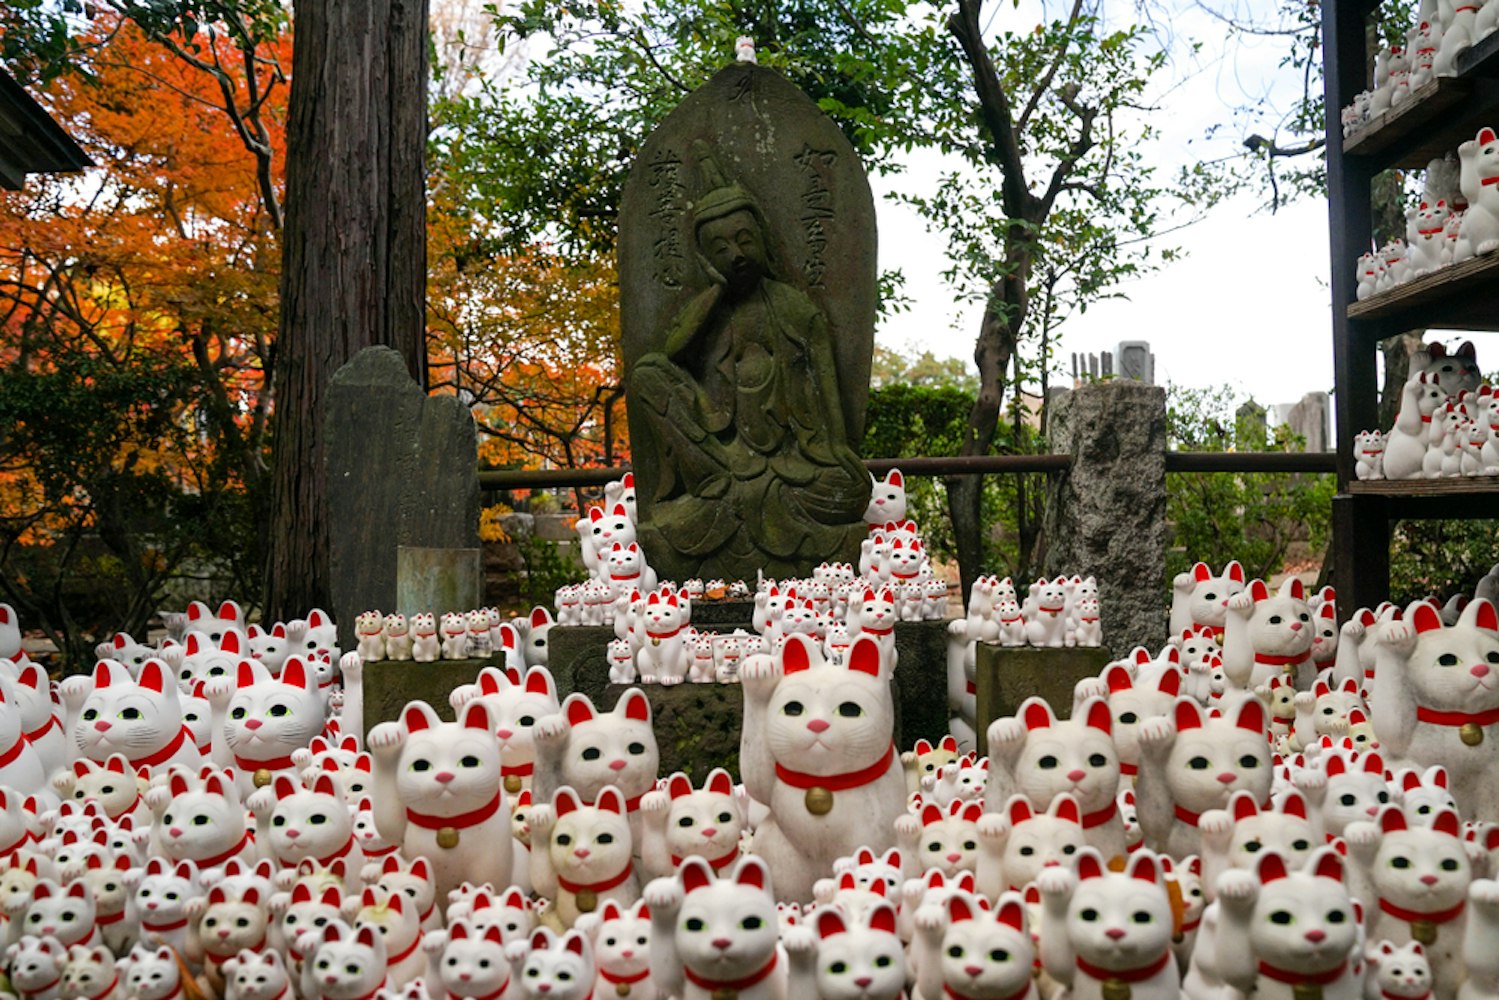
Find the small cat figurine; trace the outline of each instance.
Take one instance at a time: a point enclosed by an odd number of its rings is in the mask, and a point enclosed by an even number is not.
[[[902,995],[906,980],[905,952],[897,928],[896,910],[887,902],[879,902],[858,918],[850,919],[835,907],[819,909],[811,922],[783,936],[789,961],[787,994],[789,998],[819,997],[823,1000],[895,1000]]]
[[[435,616],[430,612],[422,612],[410,616],[409,629],[411,638],[412,660],[419,663],[437,661],[441,654],[441,641]]]
[[[17,941],[21,934],[54,937],[63,947],[70,948],[76,945],[91,947],[101,942],[96,923],[96,909],[94,896],[87,883],[81,879],[73,881],[63,888],[50,879],[42,878],[36,883],[19,929],[11,930]]]
[[[206,900],[200,896],[188,903],[189,924],[186,955],[193,963],[201,965],[207,984],[215,995],[223,996],[225,979],[223,964],[236,956],[244,949],[258,950],[264,946],[271,916],[261,893],[254,885],[231,896],[222,885],[214,885],[208,892]]]
[[[421,918],[416,903],[402,891],[378,886],[365,887],[360,898],[360,905],[355,917],[355,928],[370,927],[382,937],[386,950],[386,979],[396,988],[402,988],[419,977],[426,968],[426,956],[418,950],[422,942]]]
[[[1259,856],[1255,871],[1238,870],[1225,873],[1218,886],[1220,916],[1216,960],[1225,982],[1262,1000],[1292,1000],[1314,994],[1332,1000],[1361,1000],[1362,969],[1356,954],[1349,960],[1359,942],[1358,915],[1343,881],[1343,862],[1335,847],[1320,847],[1302,871],[1271,850]]]
[[[388,843],[400,844],[407,857],[424,857],[431,863],[437,894],[444,897],[466,879],[506,886],[512,883],[513,855],[509,816],[502,784],[501,751],[488,710],[482,700],[465,704],[456,723],[443,723],[428,703],[408,702],[398,722],[381,723],[369,732],[368,743],[374,764],[374,818],[381,837]]]
[[[282,1000],[290,994],[291,978],[280,954],[273,950],[258,951],[253,949],[244,949],[238,955],[224,963],[222,967],[226,980],[224,1000]]]
[[[650,980],[650,948],[651,914],[643,898],[630,907],[621,909],[613,900],[606,900],[597,913],[580,918],[579,927],[588,935],[593,948],[598,977],[595,989],[596,995],[606,996],[611,995],[629,1000],[653,1000],[660,995]]]
[[[5,963],[12,988],[18,996],[31,1000],[57,1000],[62,972],[67,962],[67,949],[54,937],[27,934],[8,946],[5,953]],[[159,996],[150,1000],[162,1000]]]
[[[648,593],[640,627],[643,634],[635,662],[643,682],[670,685],[682,683],[687,673],[690,658],[685,633],[690,617],[685,607],[680,605],[676,594]]]
[[[246,814],[233,779],[224,772],[209,770],[201,782],[192,782],[179,770],[174,770],[165,789],[152,789],[153,797],[161,792],[169,793],[154,826],[152,842],[167,859],[174,861],[192,860],[201,873],[221,867],[233,857],[252,862],[255,856],[255,845],[245,818]]]
[[[599,713],[587,696],[576,692],[563,701],[558,712],[539,719],[533,729],[537,757],[533,789],[534,800],[547,803],[562,784],[571,787],[584,805],[595,802],[605,785],[615,785],[622,794],[630,820],[633,842],[641,844],[639,805],[641,797],[656,785],[660,754],[653,729],[651,705],[642,691],[633,687],[622,693],[611,712]]]
[[[1046,811],[1036,811],[1023,793],[1012,796],[1000,811],[984,813],[977,822],[980,850],[975,871],[975,883],[986,898],[997,898],[1003,890],[1018,890],[1032,882],[1043,868],[1058,865],[1071,866],[1085,842],[1076,799],[1064,792],[1054,797]]]
[[[1171,948],[1174,920],[1160,862],[1154,853],[1145,849],[1130,855],[1122,872],[1110,872],[1097,852],[1087,847],[1078,856],[1076,876],[1068,867],[1045,868],[1035,880],[1043,901],[1039,952],[1046,974],[1069,988],[1069,997],[1094,999],[1118,995],[1120,988],[1139,1000],[1175,1000],[1180,994],[1180,974]]]
[[[1090,698],[1077,708],[1069,720],[1057,720],[1044,700],[1033,696],[1020,704],[1016,716],[997,720],[989,727],[990,774],[985,793],[986,809],[997,811],[1014,791],[1026,795],[1037,810],[1045,808],[1059,792],[1067,792],[1075,798],[1082,812],[1081,820],[1087,842],[1109,858],[1125,852],[1124,834],[1117,807],[1120,773],[1119,757],[1111,734],[1112,720],[1108,704],[1101,698]]]
[[[385,619],[378,610],[365,611],[356,617],[355,632],[358,653],[367,662],[382,661],[386,657],[385,638]]]
[[[127,954],[136,942],[139,930],[139,918],[134,905],[133,890],[128,880],[129,874],[135,867],[133,860],[129,855],[120,855],[111,863],[97,856],[88,858],[83,876],[95,898],[96,922],[105,943],[116,954]]]
[[[1235,708],[1226,707],[1221,717],[1209,716],[1193,699],[1179,698],[1172,717],[1149,719],[1140,726],[1141,764],[1136,786],[1138,815],[1147,846],[1177,858],[1200,853],[1199,819],[1204,811],[1225,808],[1234,791],[1247,789],[1256,803],[1264,804],[1269,798],[1273,777],[1265,708],[1257,698],[1246,698]]]
[[[1035,946],[1027,929],[1026,910],[1018,893],[1002,893],[992,911],[966,891],[954,891],[941,903],[923,903],[914,915],[915,932],[909,962],[918,972],[913,1000],[959,1000],[963,998],[1002,998],[1006,1000],[1035,1000],[1039,995],[1032,973],[1036,958]]]
[[[1489,601],[1477,598],[1468,604],[1454,627],[1443,627],[1438,610],[1426,602],[1413,603],[1401,619],[1374,626],[1375,673],[1370,698],[1373,725],[1382,746],[1392,757],[1424,768],[1440,764],[1447,769],[1449,788],[1469,819],[1499,823],[1499,788],[1492,779],[1492,750],[1484,744],[1499,737],[1499,615]]]
[[[354,835],[353,818],[338,787],[328,773],[323,772],[307,787],[279,774],[270,787],[251,796],[248,804],[258,821],[257,842],[265,855],[282,867],[294,868],[309,857],[326,869],[336,860],[343,859],[346,874],[344,889],[352,891],[358,887],[364,856]]]
[[[529,627],[523,647],[523,656],[528,667],[547,667],[549,662],[549,633],[555,623],[550,610],[542,606],[535,606],[529,615]]]
[[[1493,128],[1484,127],[1475,138],[1458,146],[1461,175],[1460,182],[1463,194],[1468,198],[1469,206],[1464,215],[1454,255],[1454,264],[1499,249],[1499,198],[1490,179],[1499,175],[1499,141]]]
[[[901,472],[897,469],[891,469],[883,480],[876,480],[871,476],[871,498],[863,516],[864,521],[873,527],[882,527],[889,522],[905,520],[907,511],[907,497]]]
[[[165,945],[180,953],[186,946],[188,919],[186,909],[187,901],[198,895],[198,868],[192,861],[181,861],[173,865],[159,855],[148,860],[135,891],[136,910],[140,915],[141,942],[148,945]]]
[[[533,805],[530,815],[532,885],[538,893],[554,901],[553,913],[570,929],[581,914],[594,912],[603,900],[612,899],[621,906],[629,906],[639,897],[640,887],[632,862],[633,841],[622,795],[616,786],[604,786],[594,805],[584,805],[572,788],[564,786],[555,792],[551,805]]]
[[[430,1000],[447,1000],[452,997],[468,1000],[506,1000],[519,993],[505,955],[505,945],[499,927],[492,925],[483,929],[474,928],[466,920],[452,920],[446,931],[429,931],[422,946],[428,957],[425,983]]]
[[[514,796],[531,787],[536,755],[533,728],[538,720],[559,711],[555,680],[545,667],[531,667],[523,674],[509,674],[494,667],[485,667],[480,672],[477,684],[473,687],[456,689],[449,701],[457,712],[468,701],[478,697],[487,707],[501,748],[503,785],[508,796]]]
[[[786,1000],[786,967],[779,961],[777,909],[767,862],[755,856],[746,856],[723,878],[717,878],[705,860],[695,857],[686,859],[676,876],[650,882],[644,897],[651,914],[651,980],[662,993],[684,1000],[711,1000],[725,990],[734,990],[739,1000]]]
[[[592,948],[585,935],[577,931],[568,931],[559,938],[546,928],[538,928],[528,941],[507,946],[506,955],[511,956],[513,975],[525,1000],[584,1000],[594,994],[596,971]]]
[[[1387,1000],[1429,1000],[1432,989],[1431,969],[1422,945],[1415,941],[1398,947],[1387,940],[1369,944],[1365,950],[1365,958],[1369,968],[1368,977],[1378,989],[1379,995]]]
[[[1172,604],[1169,619],[1170,634],[1179,635],[1191,627],[1207,628],[1221,642],[1226,619],[1229,598],[1245,589],[1246,579],[1242,565],[1235,560],[1228,563],[1221,574],[1214,575],[1210,567],[1200,562],[1195,564],[1190,571],[1176,576],[1173,581]]]
[[[341,921],[332,921],[318,933],[303,934],[296,947],[308,955],[303,970],[299,991],[304,1000],[363,1000],[389,985],[386,975],[386,951],[383,938],[375,929],[366,925],[354,930]]]
[[[1355,437],[1355,465],[1356,477],[1360,480],[1384,480],[1383,459],[1385,443],[1384,434],[1377,429],[1358,432]]]
[[[1067,620],[1066,615],[1066,590],[1064,577],[1049,581],[1040,578],[1032,587],[1033,602],[1029,601],[1022,609],[1025,617],[1025,632],[1028,643],[1033,646],[1059,648],[1065,645]]]
[[[753,849],[775,869],[783,899],[810,900],[813,882],[824,874],[835,859],[865,845],[879,852],[894,845],[893,819],[904,811],[905,781],[893,744],[894,710],[889,681],[891,668],[876,638],[862,634],[855,638],[843,667],[824,663],[817,645],[805,636],[791,635],[777,654],[748,658],[740,670],[745,699],[740,758],[745,784],[752,799],[769,806],[769,815],[755,828]]]
[[[1230,598],[1222,657],[1229,680],[1240,689],[1251,691],[1267,683],[1271,677],[1283,674],[1291,676],[1300,690],[1309,689],[1315,676],[1315,666],[1312,662],[1312,647],[1316,634],[1302,584],[1298,578],[1290,577],[1273,597],[1262,580],[1252,580],[1246,590]]]
[[[123,1000],[125,993],[121,983],[114,954],[104,945],[84,946],[76,945],[69,948],[68,961],[62,975],[60,986],[61,994],[71,1000]]]
[[[602,569],[610,586],[616,594],[634,589],[646,593],[654,592],[658,586],[658,575],[647,563],[643,552],[637,542],[632,541],[625,545],[617,541],[604,550],[599,551],[603,562]]]
[[[723,768],[713,768],[701,790],[694,790],[689,777],[678,771],[667,779],[666,788],[648,793],[641,801],[644,817],[641,856],[643,870],[652,877],[671,876],[686,857],[695,855],[704,857],[716,872],[733,864],[740,854],[741,840],[746,824],[734,792],[733,779]]]
[[[413,638],[410,625],[405,615],[398,613],[392,613],[385,616],[383,624],[383,632],[385,656],[389,660],[402,662],[412,660]]]
[[[974,871],[977,867],[979,842],[977,825],[984,811],[981,802],[953,800],[946,808],[929,801],[921,807],[919,815],[908,814],[895,818],[895,831],[900,844],[902,857],[906,859],[905,874],[912,878],[919,878],[932,867],[942,870],[947,877],[955,877],[962,871]]]
[[[469,654],[467,618],[463,613],[447,612],[442,615],[440,623],[441,660],[460,660],[468,658]]]

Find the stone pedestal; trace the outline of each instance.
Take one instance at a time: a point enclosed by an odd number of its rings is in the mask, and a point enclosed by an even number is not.
[[[1103,641],[1116,650],[1141,645],[1157,651],[1166,639],[1167,582],[1165,574],[1166,516],[1165,459],[1166,442],[1165,389],[1130,381],[1112,381],[1085,385],[1058,399],[1051,408],[1049,435],[1056,451],[1071,455],[1071,469],[1053,475],[1045,518],[1046,576],[1075,573],[1095,576],[1100,587]]]
[[[1014,715],[1021,702],[1033,695],[1047,700],[1057,718],[1070,718],[1075,684],[1086,677],[1097,677],[1113,658],[1107,648],[1040,649],[1029,647],[1004,647],[994,643],[979,643],[976,652],[976,726],[977,750],[980,756],[987,755],[986,738],[988,726],[996,719]]]
[[[364,688],[363,718],[366,735],[377,723],[395,720],[408,702],[418,700],[428,702],[445,721],[456,721],[447,697],[454,688],[476,682],[479,671],[486,665],[503,666],[503,657],[492,657],[488,659],[442,660],[426,664],[407,661],[381,661],[365,663],[363,672]]]
[[[389,611],[397,606],[398,551],[402,546],[446,550],[478,550],[477,434],[468,408],[453,396],[427,396],[409,375],[401,355],[386,346],[363,349],[335,373],[330,383],[326,422],[326,456],[330,533],[331,612],[338,623],[342,648],[354,648],[353,622],[358,614],[371,609]],[[483,602],[481,593],[471,602],[449,607],[422,608],[435,612],[467,610]]]

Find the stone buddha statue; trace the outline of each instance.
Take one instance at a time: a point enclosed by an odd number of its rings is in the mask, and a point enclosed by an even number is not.
[[[753,579],[756,568],[771,576],[802,574],[820,561],[849,558],[866,532],[862,518],[871,482],[846,433],[833,340],[826,315],[805,293],[784,279],[773,258],[769,228],[754,195],[726,175],[711,148],[700,139],[691,146],[702,188],[690,209],[697,261],[710,280],[675,312],[658,350],[640,355],[627,376],[632,429],[637,431],[632,442],[636,466],[655,465],[654,487],[644,504],[640,537],[651,560],[665,575]]]

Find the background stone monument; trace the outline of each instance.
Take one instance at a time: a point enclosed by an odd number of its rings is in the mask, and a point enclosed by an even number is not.
[[[621,330],[641,538],[649,561],[664,578],[717,577],[754,580],[759,570],[775,576],[805,573],[823,559],[856,559],[869,480],[854,450],[862,438],[872,350],[877,284],[874,206],[864,170],[847,139],[808,97],[774,71],[744,62],[725,68],[683,102],[644,143],[623,194],[620,217]]]

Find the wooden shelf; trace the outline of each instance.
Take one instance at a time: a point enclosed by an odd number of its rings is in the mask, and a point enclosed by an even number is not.
[[[1424,168],[1429,161],[1454,151],[1460,143],[1472,139],[1485,124],[1499,126],[1499,88],[1491,82],[1499,78],[1499,32],[1495,32],[1458,58],[1458,76],[1436,78],[1415,91],[1407,102],[1390,110],[1345,138],[1342,144],[1344,155],[1376,159],[1383,167]]]
[[[1348,306],[1347,315],[1350,320],[1375,321],[1382,327],[1381,336],[1421,328],[1470,329],[1482,330],[1499,329],[1499,304],[1494,301],[1493,290],[1499,279],[1499,253],[1491,253],[1442,269]]]
[[[1433,479],[1357,481],[1347,483],[1347,492],[1352,495],[1368,495],[1414,497],[1436,497],[1482,495],[1492,495],[1499,501],[1499,476],[1472,476],[1456,478]],[[1494,516],[1499,518],[1499,503],[1495,503]]]

